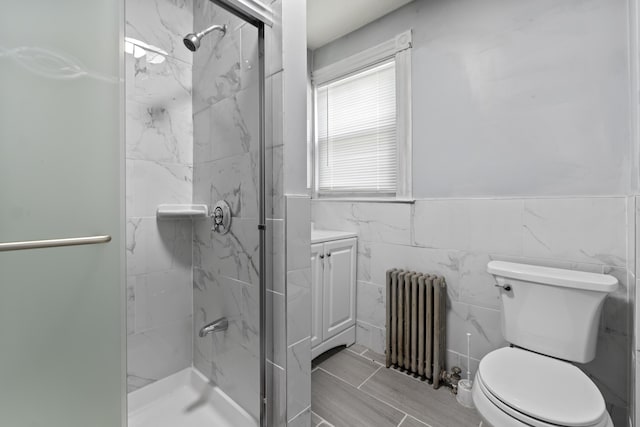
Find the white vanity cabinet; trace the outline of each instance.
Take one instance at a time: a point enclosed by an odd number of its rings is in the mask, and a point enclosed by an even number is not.
[[[355,341],[356,305],[356,269],[357,241],[355,233],[323,230],[313,230],[312,235],[311,260],[312,278],[312,337],[311,342],[313,358],[333,347],[341,345],[352,345]]]

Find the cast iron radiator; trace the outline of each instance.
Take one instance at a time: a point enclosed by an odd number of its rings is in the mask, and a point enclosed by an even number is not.
[[[386,274],[387,301],[386,308],[386,368],[393,367],[430,382],[437,389],[440,385],[441,372],[445,370],[445,345],[446,283],[443,277],[396,269],[390,269]]]

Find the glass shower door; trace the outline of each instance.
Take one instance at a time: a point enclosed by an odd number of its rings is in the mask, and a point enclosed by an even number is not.
[[[119,426],[124,416],[122,281],[122,119],[121,53],[122,1],[33,0],[5,2],[0,6],[0,426],[58,427]],[[50,241],[34,245],[51,247],[24,249],[24,241],[89,238],[84,240]],[[70,243],[86,243],[79,246],[59,246]]]

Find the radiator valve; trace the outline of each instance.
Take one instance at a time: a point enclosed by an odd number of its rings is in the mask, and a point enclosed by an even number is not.
[[[455,366],[451,368],[451,373],[444,370],[441,373],[441,383],[445,385],[450,388],[453,394],[457,394],[458,384],[461,378],[461,372],[462,372],[461,368]]]

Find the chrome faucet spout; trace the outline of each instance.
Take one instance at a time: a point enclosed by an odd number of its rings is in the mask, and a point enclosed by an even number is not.
[[[226,317],[222,317],[211,322],[201,328],[199,332],[199,337],[204,337],[210,333],[221,332],[228,330],[228,321]]]

